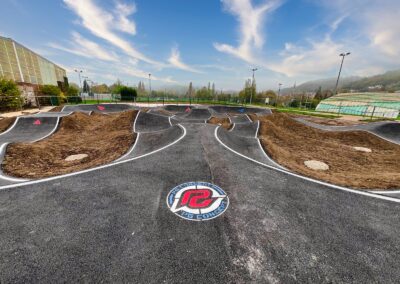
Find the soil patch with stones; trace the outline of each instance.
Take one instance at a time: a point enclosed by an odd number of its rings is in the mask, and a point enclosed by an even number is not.
[[[231,129],[232,125],[232,124],[229,119],[230,118],[225,118],[211,117],[207,122],[211,124],[215,124],[217,125],[221,124],[222,127],[228,130]]]
[[[0,118],[0,133],[1,133],[7,130],[14,122],[16,118],[14,117],[7,117],[3,118]]]
[[[400,154],[400,146],[386,141],[372,134],[361,131],[351,131],[342,132],[324,131],[307,126],[294,120],[288,115],[280,113],[274,113],[273,115],[257,117],[261,121],[259,136],[262,146],[274,160],[291,170],[300,174],[339,185],[362,189],[400,189],[400,164],[398,158]],[[322,161],[329,166],[329,170],[323,171],[317,171],[310,169],[304,165],[304,161],[315,160]],[[372,149],[371,153],[356,151],[354,147],[363,147]]]
[[[138,111],[134,110],[115,114],[104,115],[95,113],[89,116],[82,113],[76,113],[62,118],[60,126],[57,132],[48,138],[34,143],[16,143],[8,146],[5,158],[2,167],[4,172],[8,175],[17,177],[32,178],[40,178],[69,173],[109,163],[124,155],[129,149],[136,139],[136,135],[133,131],[133,124]],[[64,160],[70,155],[88,154],[87,158],[69,161]]]

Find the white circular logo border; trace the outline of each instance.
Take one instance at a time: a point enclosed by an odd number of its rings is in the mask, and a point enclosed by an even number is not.
[[[228,208],[230,203],[228,195],[223,189],[216,185],[208,182],[195,182],[186,182],[178,185],[171,189],[166,197],[166,201],[168,208],[172,213],[185,220],[198,222],[207,221],[217,218],[224,214]],[[190,188],[194,186],[204,186],[212,190],[217,192],[221,195],[223,195],[223,197],[220,203],[221,203],[215,210],[219,208],[221,204],[225,204],[225,208],[215,216],[208,218],[199,219],[186,217],[179,214],[182,210],[175,212],[170,208],[173,202],[169,203],[170,196],[172,201],[175,200],[174,196],[179,192],[186,188]],[[203,215],[201,214],[195,214],[198,215]],[[207,214],[206,212],[202,214]],[[222,202],[225,201],[225,203]]]

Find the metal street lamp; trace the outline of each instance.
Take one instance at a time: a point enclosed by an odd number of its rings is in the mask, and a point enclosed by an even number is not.
[[[337,94],[339,80],[340,78],[341,72],[343,65],[345,57],[351,54],[352,53],[348,52],[346,53],[341,53],[339,56],[343,57],[342,58],[340,67],[338,76],[335,89],[335,94]]]
[[[80,93],[80,97],[82,93],[81,91],[82,89],[81,77],[81,73],[84,71],[75,69],[74,71],[77,73],[78,73],[79,81]]]
[[[148,101],[148,105],[149,103],[149,99],[152,91],[151,90],[151,73],[148,74],[149,78],[149,90]]]
[[[251,69],[252,71],[252,84],[251,89],[252,87],[251,91],[250,104],[252,103],[253,92],[254,88],[253,88],[255,85],[255,71],[259,70],[257,69],[259,68],[255,68]]]
[[[280,95],[281,87],[283,84],[281,83],[278,84],[279,88],[278,90],[277,105],[278,105]]]

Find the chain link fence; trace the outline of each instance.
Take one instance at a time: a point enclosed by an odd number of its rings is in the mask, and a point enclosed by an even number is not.
[[[334,100],[325,100],[320,102],[316,108],[316,111],[330,113],[355,115],[368,117],[375,118],[384,118],[395,119],[399,117],[400,107],[400,101],[357,101],[342,99],[338,98]]]

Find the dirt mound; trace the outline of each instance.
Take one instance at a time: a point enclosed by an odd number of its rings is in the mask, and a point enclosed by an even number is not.
[[[269,155],[280,164],[298,173],[335,184],[356,188],[373,189],[395,189],[400,188],[400,165],[398,159],[400,155],[400,146],[388,142],[370,133],[359,131],[336,132],[319,130],[305,125],[294,120],[284,113],[274,113],[273,115],[258,117],[261,121],[260,132],[261,143]],[[322,161],[329,165],[329,170],[325,172],[316,172],[307,168],[303,163],[308,160],[317,160]],[[352,147],[364,147],[372,149],[372,153],[365,153],[357,151]]]
[[[38,178],[64,174],[97,166],[111,162],[126,153],[134,142],[137,136],[132,132],[134,120],[138,111],[127,111],[121,113],[110,115],[94,114],[90,116],[82,113],[75,113],[67,117],[63,117],[58,131],[47,139],[34,143],[20,143],[12,144],[7,147],[7,152],[3,164],[3,169],[6,174],[13,176],[31,178]],[[80,160],[70,161],[64,161],[69,156],[83,153],[88,155],[88,157]]]
[[[14,117],[7,117],[5,118],[1,118],[0,121],[0,133],[1,133],[7,130],[14,122],[16,118]]]
[[[212,117],[207,122],[207,123],[219,125],[220,123],[222,127],[228,130],[231,129],[232,125],[229,119],[228,118],[224,118]]]

